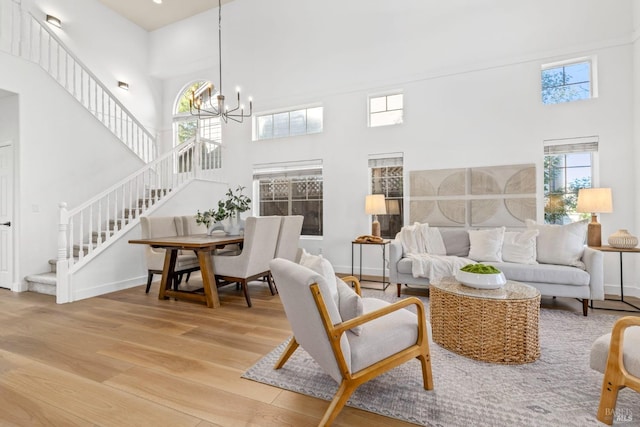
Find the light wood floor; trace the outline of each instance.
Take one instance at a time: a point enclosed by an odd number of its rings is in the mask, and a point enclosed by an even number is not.
[[[144,286],[69,304],[57,305],[53,297],[26,292],[20,294],[0,289],[0,425],[35,426],[199,426],[316,426],[327,406],[328,402],[242,379],[241,374],[291,334],[277,295],[271,296],[265,283],[251,283],[252,308],[247,308],[243,295],[232,286],[220,289],[221,309],[209,309],[200,304],[174,300],[158,301],[156,282],[150,294],[144,294]],[[334,426],[408,426],[413,425],[351,408],[344,408]],[[566,299],[545,300],[544,305],[554,308],[581,311],[580,302]],[[425,292],[417,289],[406,289],[407,294]],[[395,293],[395,286],[390,286],[386,292]]]

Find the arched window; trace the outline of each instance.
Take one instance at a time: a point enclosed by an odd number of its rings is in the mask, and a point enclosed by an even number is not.
[[[179,155],[181,159],[179,163],[181,169],[187,168],[190,170],[195,147],[200,147],[200,154],[201,168],[205,170],[222,168],[222,154],[221,149],[222,139],[220,118],[213,118],[199,119],[190,113],[190,102],[192,93],[209,82],[203,81],[197,81],[186,86],[176,101],[173,117],[173,147],[184,146],[184,150],[181,150]]]

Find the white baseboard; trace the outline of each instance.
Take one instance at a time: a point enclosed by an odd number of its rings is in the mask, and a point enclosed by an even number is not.
[[[73,301],[76,301],[106,294],[146,284],[147,276],[145,275],[138,277],[117,282],[102,284],[98,286],[73,292]]]
[[[615,295],[620,296],[620,284],[605,284],[604,288],[605,294],[610,295]],[[640,288],[636,287],[628,286],[624,286],[624,293],[625,297],[630,296],[640,298]]]

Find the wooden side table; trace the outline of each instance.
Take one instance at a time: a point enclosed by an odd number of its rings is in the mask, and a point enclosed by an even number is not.
[[[359,247],[359,280],[362,281],[362,247],[371,245],[381,247],[382,251],[382,281],[368,280],[369,281],[382,283],[382,290],[385,291],[390,284],[390,282],[386,280],[386,248],[390,243],[391,239],[384,239],[380,242],[369,242],[353,240],[352,242],[351,259],[351,275],[354,275],[354,249],[357,244]],[[368,288],[371,289],[379,289],[377,288]],[[366,288],[366,287],[361,285],[361,287]]]
[[[605,298],[605,300],[612,301],[616,301],[621,302],[633,308],[635,310],[624,310],[612,308],[606,308],[594,307],[592,299],[591,302],[591,308],[596,308],[604,310],[610,310],[630,312],[635,312],[640,311],[640,307],[637,306],[629,302],[624,299],[623,274],[623,253],[640,253],[640,248],[617,248],[610,246],[602,246],[598,247],[590,247],[593,249],[598,250],[604,252],[615,252],[619,253],[620,284],[620,299],[613,299]]]

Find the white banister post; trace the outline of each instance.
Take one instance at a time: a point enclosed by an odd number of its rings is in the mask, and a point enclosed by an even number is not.
[[[67,260],[67,250],[68,246],[67,237],[67,232],[69,219],[68,216],[67,203],[63,202],[59,202],[59,213],[58,236],[58,255],[57,257],[58,261]]]
[[[68,231],[69,217],[66,203],[62,201],[59,205],[58,243],[58,253],[56,267],[56,302],[60,304],[61,303],[71,302],[70,281],[68,272],[69,268],[68,255],[67,251],[68,247],[67,237]]]
[[[201,161],[202,147],[204,144],[199,137],[197,137],[194,144],[194,155],[193,157],[194,171],[193,177],[198,178],[202,176],[202,166]]]

